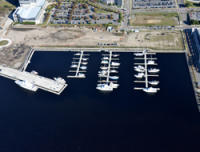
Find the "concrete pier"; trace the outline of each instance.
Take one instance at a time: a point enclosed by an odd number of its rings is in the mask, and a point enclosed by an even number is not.
[[[53,93],[58,95],[62,93],[62,92],[67,86],[67,84],[66,83],[62,83],[55,80],[44,77],[24,71],[21,71],[14,69],[6,67],[0,66],[0,76],[1,76],[14,80],[22,80],[27,81],[33,84],[40,89]]]

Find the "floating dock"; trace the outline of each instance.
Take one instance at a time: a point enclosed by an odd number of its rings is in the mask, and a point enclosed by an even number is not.
[[[66,83],[62,83],[55,80],[40,76],[29,72],[23,71],[21,71],[14,69],[6,67],[0,66],[0,76],[6,77],[6,78],[14,80],[19,80],[28,81],[30,82],[40,89],[53,93],[58,95],[62,93],[62,92],[67,86],[67,84]]]
[[[79,61],[75,62],[73,60],[72,64],[76,65],[77,63],[77,67],[76,70],[71,70],[68,72],[75,73],[75,75],[68,75],[67,78],[85,78],[85,74],[82,74],[86,72],[86,70],[81,69],[81,63],[83,62],[87,62],[88,58],[83,58],[84,55],[90,55],[88,54],[84,54],[84,51],[80,51],[80,53],[77,53],[79,55],[80,54],[80,57],[78,58],[76,57],[72,59],[77,60]],[[85,61],[82,60],[85,59]]]

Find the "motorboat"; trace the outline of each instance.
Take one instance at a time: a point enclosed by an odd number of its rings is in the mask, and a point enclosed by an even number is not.
[[[116,70],[110,70],[110,73],[118,73],[118,71]]]
[[[108,64],[110,62],[106,60],[104,60],[100,62],[102,63],[100,64]]]
[[[15,83],[21,87],[28,90],[35,92],[38,90],[38,87],[34,85],[35,84],[31,82],[26,80],[16,80]]]
[[[74,64],[70,66],[72,67],[70,68],[77,68],[79,66],[75,64]]]
[[[149,84],[154,85],[158,85],[159,83],[159,81],[153,80],[154,81],[149,81]]]
[[[118,57],[120,55],[118,54],[113,54],[113,57]]]
[[[107,84],[98,84],[96,88],[96,89],[104,92],[108,92],[113,91],[113,87],[111,85]]]
[[[120,78],[117,76],[110,76],[109,78],[113,80],[118,80]]]
[[[85,74],[83,73],[78,73],[77,76],[79,78],[85,78]]]
[[[138,52],[133,54],[136,56],[143,56],[145,54]]]
[[[137,68],[138,69],[135,68],[134,70],[138,72],[145,72],[145,69],[141,69]]]
[[[104,57],[101,59],[106,60],[110,59],[108,58],[110,57]]]
[[[105,70],[109,69],[108,68],[108,67],[103,66],[101,67],[100,68],[100,69]]]
[[[85,66],[81,66],[80,69],[85,70],[88,68]]]
[[[148,60],[147,63],[149,65],[155,65],[155,61],[151,60]]]
[[[31,74],[38,75],[38,72],[33,70],[32,72],[31,70]]]
[[[66,82],[63,78],[59,77],[54,77],[54,80],[60,83],[66,83]]]
[[[150,73],[157,73],[161,70],[154,68],[152,68],[147,71]]]
[[[87,65],[89,63],[85,62],[80,63],[83,65]]]
[[[150,87],[148,88],[143,88],[143,91],[147,93],[157,93],[158,89],[156,88]]]
[[[137,78],[141,78],[140,79],[144,77],[144,73],[140,73],[133,75]]]
[[[139,66],[134,66],[134,69],[139,69],[144,70],[145,69],[144,66],[138,65]]]
[[[115,89],[119,87],[119,84],[118,84],[111,82],[110,81],[110,86]]]
[[[76,57],[77,56],[81,55],[81,53],[75,53]]]
[[[82,58],[83,61],[87,61],[89,59],[87,58]]]
[[[111,62],[111,66],[119,66],[120,64],[121,63],[115,62]]]

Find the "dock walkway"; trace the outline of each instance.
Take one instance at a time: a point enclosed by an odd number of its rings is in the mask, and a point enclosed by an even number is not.
[[[62,93],[62,92],[67,86],[67,84],[66,83],[62,83],[55,80],[44,77],[24,71],[21,71],[14,69],[6,67],[0,66],[0,76],[1,76],[14,80],[22,80],[30,82],[36,86],[41,89],[58,95]]]

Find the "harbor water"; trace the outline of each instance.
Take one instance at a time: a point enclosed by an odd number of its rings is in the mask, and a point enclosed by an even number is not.
[[[119,73],[115,74],[120,77],[118,81],[120,87],[109,93],[102,93],[96,90],[98,78],[98,73],[101,61],[102,53],[90,53],[85,79],[68,79],[69,72],[74,52],[35,52],[27,69],[30,73],[33,70],[37,71],[39,75],[50,78],[57,77],[63,77],[67,81],[68,87],[64,90],[60,96],[40,90],[36,92],[31,92],[19,87],[11,80],[0,77],[0,90],[1,94],[0,111],[0,152],[126,152],[179,152],[198,151],[199,147],[200,129],[200,115],[198,111],[194,95],[191,81],[184,54],[156,54],[158,66],[160,70],[159,77],[154,78],[160,81],[158,94],[153,95],[149,95],[139,90],[133,90],[133,88],[142,85],[134,83],[134,71],[133,67],[135,61],[132,53],[120,53],[120,64]]]

